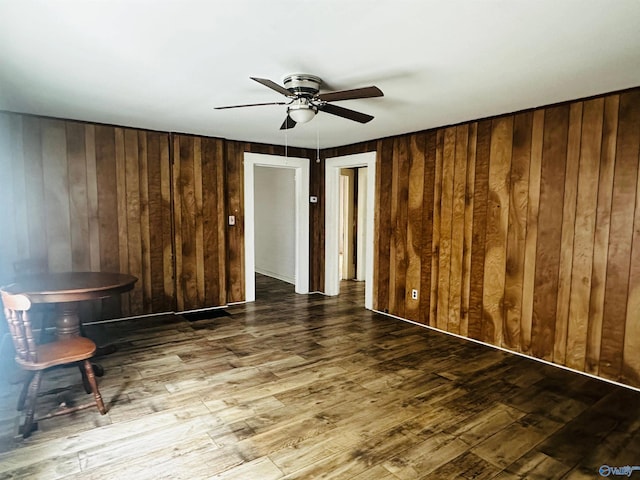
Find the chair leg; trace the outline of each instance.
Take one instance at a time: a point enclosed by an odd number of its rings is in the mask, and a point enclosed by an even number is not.
[[[97,408],[102,415],[106,414],[106,409],[97,385],[92,365],[88,359],[83,362],[87,380],[90,386],[94,396],[96,403]]]
[[[24,438],[28,438],[32,433],[34,425],[34,419],[37,396],[41,381],[42,375],[42,371],[36,371],[29,383],[27,399],[27,406],[24,424],[21,426],[21,432]]]
[[[78,366],[79,369],[82,377],[82,381],[84,389],[86,394],[92,393],[92,389],[87,377],[86,371],[83,363],[79,363]]]
[[[27,378],[25,378],[21,392],[18,400],[17,409],[19,411],[23,411],[24,408],[29,386],[34,376],[34,372],[30,371],[29,370]]]

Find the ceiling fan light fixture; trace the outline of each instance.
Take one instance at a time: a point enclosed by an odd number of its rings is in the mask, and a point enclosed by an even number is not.
[[[313,106],[307,103],[298,103],[300,104],[295,104],[288,107],[288,114],[291,119],[297,123],[306,123],[313,119],[317,112],[317,109]]]

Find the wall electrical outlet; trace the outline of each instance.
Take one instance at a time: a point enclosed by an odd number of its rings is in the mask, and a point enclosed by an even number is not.
[[[418,290],[416,289],[412,289],[411,292],[411,297],[413,300],[417,300],[418,298]]]
[[[236,224],[236,220],[234,215],[230,215],[228,218],[228,223],[230,226],[234,226]]]

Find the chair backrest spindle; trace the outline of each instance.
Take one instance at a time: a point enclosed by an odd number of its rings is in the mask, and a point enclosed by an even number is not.
[[[15,347],[17,358],[25,362],[37,362],[37,349],[32,330],[29,312],[31,305],[29,298],[24,295],[12,295],[2,291],[2,301],[4,305],[5,315],[9,325],[9,330]]]

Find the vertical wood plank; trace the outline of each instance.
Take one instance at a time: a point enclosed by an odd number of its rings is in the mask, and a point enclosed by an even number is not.
[[[205,265],[204,260],[204,228],[203,199],[202,150],[202,137],[194,137],[194,162],[193,166],[194,188],[195,233],[194,238],[195,244],[196,272],[195,270],[196,292],[196,308],[205,307],[204,301],[205,294],[204,275]]]
[[[389,308],[390,270],[391,228],[391,219],[390,215],[391,207],[392,168],[393,162],[393,140],[381,140],[377,161],[376,173],[377,177],[378,195],[375,210],[377,234],[376,262],[377,288],[377,301],[380,308],[387,312]]]
[[[240,228],[236,228],[236,234],[238,238],[238,252],[239,266],[238,270],[240,282],[239,283],[240,298],[246,298],[245,281],[245,270],[246,270],[244,253],[245,249],[245,239],[244,200],[245,196],[244,187],[244,153],[247,148],[245,144],[241,144],[236,147],[236,159],[238,166],[237,170],[238,176],[238,197],[237,195],[238,205],[233,209],[238,211],[241,219]]]
[[[567,147],[567,155],[564,191],[564,201],[562,209],[562,217],[561,250],[559,270],[553,355],[553,360],[560,364],[565,364],[567,344],[567,335],[569,319],[569,308],[572,278],[573,252],[575,232],[576,204],[578,185],[578,169],[580,161],[580,147],[582,127],[582,116],[583,106],[582,102],[575,102],[570,105]]]
[[[398,149],[396,139],[392,140],[391,169],[391,174],[389,177],[391,181],[391,189],[389,197],[389,208],[388,212],[390,229],[389,234],[389,283],[388,287],[389,295],[389,300],[387,306],[387,311],[393,315],[398,315],[396,308],[397,303],[396,294],[397,293],[396,286],[398,284],[396,264],[396,241],[398,217],[398,204],[397,200],[398,194]]]
[[[87,178],[87,206],[88,212],[89,262],[91,271],[100,271],[100,230],[98,204],[98,185],[96,159],[96,151],[95,128],[94,124],[87,124],[84,126],[85,142],[86,176]]]
[[[547,360],[552,360],[554,342],[558,284],[558,273],[561,251],[562,211],[559,206],[563,204],[567,153],[567,145],[569,110],[568,104],[545,109],[544,133],[542,157],[536,257],[533,309],[532,342],[532,351],[535,356]]]
[[[222,305],[227,301],[224,292],[225,279],[224,274],[224,239],[220,237],[219,231],[224,231],[224,223],[221,217],[224,215],[223,204],[224,195],[221,184],[220,171],[222,163],[223,151],[220,147],[220,142],[213,139],[203,139],[201,147],[202,155],[201,173],[202,177],[202,214],[203,220],[202,224],[203,246],[203,276],[202,281],[205,287],[204,295],[204,304],[209,305]]]
[[[533,112],[531,140],[531,158],[529,172],[529,179],[527,207],[527,228],[525,240],[524,263],[522,297],[522,317],[520,323],[520,347],[522,352],[530,353],[532,341],[533,315],[533,309],[535,286],[535,264],[537,256],[537,244],[541,173],[544,132],[544,122],[545,114],[544,110],[540,109]]]
[[[579,175],[577,183],[577,197],[575,227],[575,236],[573,244],[573,266],[571,274],[571,292],[569,301],[566,352],[566,365],[577,370],[584,370],[585,366],[591,280],[594,248],[594,242],[601,146],[604,106],[604,98],[584,102],[582,129],[582,137],[579,164]],[[563,250],[563,256],[569,254]]]
[[[100,268],[104,271],[120,271],[118,243],[115,239],[117,235],[119,217],[117,213],[118,209],[115,152],[115,128],[98,125],[95,127],[96,169],[97,173],[99,233],[100,243]]]
[[[127,213],[126,168],[125,140],[123,128],[114,128],[115,144],[116,186],[117,216],[118,220],[118,247],[119,256],[118,271],[123,272],[128,272],[129,266],[129,255]],[[128,301],[124,313],[129,314],[128,305]]]
[[[598,375],[602,334],[607,263],[611,213],[617,134],[619,103],[619,95],[615,95],[605,98],[599,173],[593,260],[591,278],[587,336],[585,372]]]
[[[456,334],[460,334],[460,322],[462,302],[462,286],[465,222],[467,166],[468,159],[469,125],[464,124],[456,127],[453,182],[452,199],[450,267],[448,310],[447,331]]]
[[[404,136],[395,139],[394,144],[393,165],[392,202],[391,219],[393,231],[392,235],[390,277],[391,282],[390,291],[390,313],[403,317],[405,316],[406,279],[407,267],[407,213],[409,173],[408,142],[408,137]]]
[[[161,199],[160,222],[162,234],[162,248],[163,292],[164,300],[163,305],[168,309],[172,310],[177,309],[176,289],[175,284],[175,262],[174,253],[177,245],[173,225],[173,212],[174,208],[172,194],[172,171],[174,158],[172,148],[173,147],[170,135],[165,134],[161,136],[159,140],[160,178],[160,193]]]
[[[14,229],[19,224],[17,220],[21,218],[26,219],[26,199],[24,163],[22,152],[22,128],[20,117],[9,114],[0,113],[0,168],[3,173],[3,185],[0,189],[0,201],[3,207],[0,211],[0,224],[8,231],[15,231],[15,235],[0,235],[0,281],[2,285],[10,283],[14,277],[13,262],[21,258],[28,258],[28,246],[26,225],[22,222],[24,228]],[[7,331],[4,327],[2,331]]]
[[[183,159],[181,153],[183,145],[186,141],[182,135],[173,135],[173,161],[172,168],[173,174],[172,193],[171,197],[173,201],[173,229],[175,252],[174,251],[175,287],[176,305],[179,312],[185,310],[185,303],[184,266],[183,268],[185,250],[182,236],[183,234],[182,218],[183,208],[182,204],[183,198],[182,189]]]
[[[128,299],[129,307],[129,314],[138,314],[143,312],[143,303],[142,286],[143,282],[142,267],[142,245],[140,195],[139,149],[138,138],[138,130],[126,129],[124,133],[124,159],[126,207],[125,211],[127,228],[126,239],[128,255],[126,268],[123,272],[130,273],[139,279],[133,291],[123,299]]]
[[[627,313],[626,310],[629,291],[629,265],[631,258],[631,243],[633,239],[633,227],[638,171],[638,157],[640,137],[638,133],[640,129],[640,90],[620,94],[619,123],[615,163],[607,269],[600,364],[600,374],[606,378],[619,379],[621,375]]]
[[[146,313],[152,311],[153,300],[152,289],[152,282],[151,251],[156,249],[157,245],[151,245],[150,217],[151,215],[150,207],[149,186],[149,138],[154,135],[143,131],[139,132],[138,147],[139,151],[138,155],[139,163],[140,228],[141,234],[141,258],[142,278],[140,279],[142,294],[142,312]],[[158,163],[158,157],[152,157],[152,161]]]
[[[381,311],[382,306],[378,303],[379,281],[378,271],[380,254],[378,237],[379,219],[378,203],[379,193],[379,184],[380,180],[378,176],[379,172],[380,152],[376,148],[376,158],[375,162],[376,168],[376,175],[374,179],[374,195],[373,228],[375,232],[373,236],[372,267],[372,306],[373,310]],[[310,219],[311,223],[317,219],[317,209],[310,209],[311,218]],[[317,171],[318,165],[314,166],[312,161],[311,172],[311,178],[313,179]],[[324,159],[318,151],[318,164],[324,165]],[[317,230],[316,226],[310,227],[310,235],[313,236]],[[313,187],[319,183],[312,180],[311,189],[311,191],[318,191]],[[382,142],[376,141],[377,148]],[[313,249],[309,254],[313,256]],[[322,222],[323,228],[324,231],[324,222]]]
[[[3,172],[3,179],[11,179],[5,187],[0,190],[0,201],[5,207],[0,212],[0,224],[5,225],[5,229],[13,226],[15,214],[12,210],[15,203],[19,202],[19,198],[13,191],[12,185],[15,181],[12,169],[12,164],[10,152],[11,135],[15,133],[10,126],[10,115],[0,112],[0,168]],[[4,253],[0,257],[0,281],[3,285],[10,282],[13,277],[13,258],[17,258],[16,251],[16,239],[6,235],[0,237],[0,251]]]
[[[420,304],[420,323],[429,324],[429,317],[431,308],[432,286],[432,251],[434,216],[434,195],[435,179],[436,147],[437,135],[434,129],[427,132],[425,136],[424,153],[424,178],[423,182],[424,192],[423,191],[422,228],[421,277],[420,283],[421,287]]]
[[[84,125],[76,122],[66,122],[66,141],[69,194],[69,205],[72,261],[72,271],[86,271],[90,269],[89,244],[89,218],[87,188],[87,169]]]
[[[8,282],[13,280],[14,276],[13,262],[20,259],[26,259],[30,257],[29,250],[30,239],[28,225],[27,197],[32,193],[27,190],[25,178],[29,175],[25,170],[25,163],[23,139],[24,134],[22,116],[11,114],[1,114],[0,119],[0,135],[2,139],[0,143],[2,162],[1,167],[6,179],[11,181],[5,181],[2,190],[3,209],[2,214],[4,228],[13,233],[13,235],[1,235],[5,240],[9,240],[2,249],[3,255],[3,271],[7,273],[4,281]]]
[[[433,327],[437,327],[438,311],[439,284],[440,247],[442,183],[442,179],[444,140],[444,129],[438,129],[436,134],[435,145],[434,187],[433,204],[433,215],[431,261],[431,283],[430,304],[429,319],[428,324]]]
[[[389,272],[389,289],[388,312],[394,315],[401,316],[398,312],[398,300],[397,295],[398,291],[397,287],[399,282],[397,276],[397,271],[398,263],[397,259],[398,249],[398,226],[399,167],[398,140],[394,138],[391,162],[392,169],[391,173],[390,212],[390,229]],[[400,296],[403,300],[404,295]]]
[[[217,142],[209,138],[203,138],[201,145],[201,161],[200,174],[202,178],[202,186],[199,193],[201,197],[201,207],[203,220],[201,225],[203,269],[202,268],[203,300],[206,305],[221,305],[219,296],[218,279],[220,274],[218,258],[218,252],[220,248],[218,234],[218,219],[217,200],[220,194],[217,187],[217,167],[216,148]]]
[[[128,218],[127,211],[126,168],[126,157],[124,128],[114,128],[115,145],[116,190],[118,237],[118,271],[123,272],[128,272],[129,268]],[[126,297],[112,297],[104,301],[110,305],[108,309],[113,309],[113,313],[108,316],[117,316],[119,309],[123,315],[127,316],[131,313],[130,304],[130,300],[128,296]]]
[[[437,329],[446,330],[449,316],[449,295],[450,277],[453,204],[453,193],[455,166],[456,127],[451,127],[444,130],[444,138],[442,158],[442,183],[440,199],[439,255],[437,305]]]
[[[224,141],[218,140],[216,144],[215,156],[216,162],[216,204],[217,220],[216,224],[217,228],[218,244],[218,256],[217,260],[218,266],[218,270],[217,305],[223,305],[227,303],[227,292],[226,263],[227,247],[225,214],[227,210],[224,183],[225,176],[224,167],[225,162]]]
[[[414,134],[409,137],[410,145],[408,153],[409,157],[408,196],[407,235],[407,257],[405,311],[406,318],[416,321],[420,319],[420,295],[428,296],[427,291],[423,291],[421,282],[422,246],[424,240],[422,235],[423,229],[422,222],[423,218],[424,198],[425,160],[425,148],[426,134]],[[418,299],[413,300],[410,291],[415,288],[419,293]]]
[[[115,128],[96,124],[95,130],[96,168],[100,254],[100,271],[120,272],[119,231],[119,224],[123,221],[118,214],[118,188],[115,137]],[[102,317],[107,318],[115,318],[121,314],[119,297],[112,297],[102,301]]]
[[[26,199],[26,206],[28,218],[29,252],[29,257],[48,259],[44,189],[43,157],[42,142],[41,120],[37,117],[25,116],[23,120],[23,147],[26,191],[30,192]]]
[[[503,346],[518,351],[520,350],[520,323],[522,316],[522,303],[527,222],[528,199],[529,193],[529,174],[531,155],[531,140],[533,116],[533,112],[524,112],[514,116],[513,137],[513,144],[511,164],[509,206],[509,220],[507,238],[504,307]]]
[[[176,271],[178,281],[177,286],[182,289],[181,299],[183,303],[178,305],[179,310],[190,310],[198,306],[197,283],[197,267],[198,259],[196,249],[197,240],[196,233],[197,214],[195,196],[195,185],[198,180],[195,176],[195,148],[196,138],[182,134],[179,138],[179,148],[177,153],[179,157],[179,173],[175,182],[176,212],[178,208],[178,201],[180,206],[180,243],[176,243],[180,269]],[[179,225],[176,221],[176,231]]]
[[[148,132],[147,137],[147,157],[152,160],[147,162],[147,177],[148,205],[149,215],[148,222],[150,251],[149,252],[149,265],[151,281],[150,285],[152,302],[157,305],[158,311],[163,311],[166,307],[164,292],[163,246],[162,197],[161,189],[162,185],[162,170],[160,138],[159,134]]]
[[[483,297],[486,243],[486,231],[487,221],[489,164],[491,149],[491,120],[485,120],[478,123],[474,193],[472,251],[470,281],[470,296],[468,330],[469,337],[480,340],[482,333]]]
[[[68,271],[72,269],[71,234],[69,202],[69,190],[65,126],[63,122],[55,120],[43,120],[42,125],[42,149],[43,173],[45,180],[44,203],[46,215],[47,244],[49,269],[55,272]]]
[[[227,227],[228,251],[227,261],[228,269],[227,273],[229,302],[235,302],[245,300],[245,284],[244,277],[245,273],[244,256],[244,214],[243,201],[244,197],[243,184],[243,169],[244,147],[236,142],[227,141],[226,146],[226,190],[227,194],[226,201],[228,208],[227,214],[236,216],[236,225]]]
[[[381,176],[382,146],[383,142],[379,140],[376,143],[376,164],[375,189],[374,224],[374,229],[373,250],[373,270],[372,274],[373,280],[373,309],[379,311],[383,311],[387,306],[381,303],[379,298],[382,284],[380,272],[382,265],[383,258],[380,240],[382,231],[381,228],[381,205],[380,207],[382,193],[380,188],[382,180]],[[322,164],[324,167],[325,160],[324,155],[322,158]],[[313,231],[315,236],[315,225]],[[312,168],[312,172],[317,169]],[[315,182],[316,186],[320,182]],[[319,188],[315,191],[320,191]]]
[[[325,258],[324,254],[325,210],[325,199],[323,193],[325,190],[325,181],[324,177],[325,167],[324,157],[323,159],[319,152],[316,152],[318,159],[315,154],[310,160],[310,195],[318,197],[318,202],[310,205],[310,292],[317,292],[324,291],[324,272]],[[374,308],[378,310],[377,299],[377,294],[378,282],[374,279],[373,286],[374,291],[373,296]],[[374,276],[377,268],[377,248],[374,248],[374,271]]]
[[[498,345],[502,344],[504,317],[504,298],[506,263],[507,232],[509,217],[509,180],[511,165],[513,129],[513,118],[508,116],[492,120],[491,147],[489,169],[486,238],[486,248],[484,270],[482,340]]]
[[[467,174],[465,192],[464,231],[463,250],[462,283],[461,313],[460,322],[460,334],[464,336],[468,336],[469,312],[471,281],[471,260],[473,236],[473,220],[475,185],[475,174],[477,131],[478,124],[475,122],[470,125],[469,132],[467,159]]]

